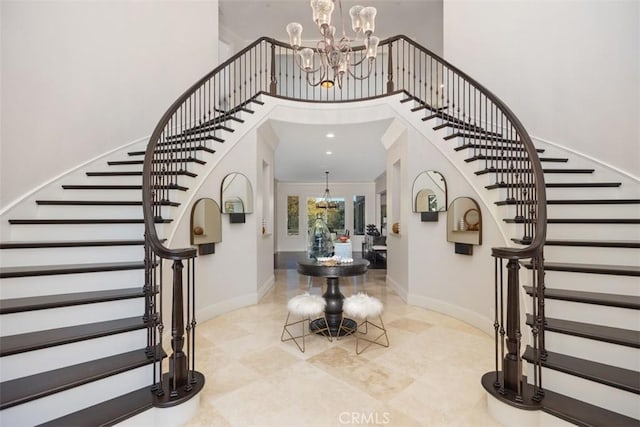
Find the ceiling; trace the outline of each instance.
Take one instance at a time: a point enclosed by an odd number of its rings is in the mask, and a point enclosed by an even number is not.
[[[324,171],[330,171],[330,182],[371,182],[386,170],[385,150],[379,140],[391,121],[387,120],[368,124],[340,125],[332,126],[299,124],[283,122],[272,122],[273,128],[280,141],[276,150],[274,173],[276,180],[287,182],[324,182]],[[219,0],[220,24],[226,34],[231,33],[236,41],[245,45],[265,35],[284,41],[288,38],[285,27],[289,22],[299,22],[304,26],[303,39],[318,38],[318,32],[312,20],[309,0]],[[415,40],[426,45],[424,39],[428,38],[426,20],[438,20],[438,6],[441,14],[442,0],[361,0],[344,1],[343,9],[347,34],[351,34],[350,21],[348,15],[349,8],[356,4],[377,7],[375,32],[381,39],[401,33],[413,36]],[[339,10],[337,4],[333,16],[334,22],[339,22]],[[325,137],[329,131],[337,135],[332,140]],[[396,31],[400,22],[403,31]],[[325,151],[332,151],[330,156]]]

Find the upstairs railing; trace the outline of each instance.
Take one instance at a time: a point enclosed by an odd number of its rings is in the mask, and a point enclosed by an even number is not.
[[[162,284],[163,263],[172,262],[172,309],[171,346],[173,350],[167,373],[163,373],[159,363],[154,379],[157,396],[173,396],[169,400],[187,397],[201,387],[204,379],[195,369],[194,260],[197,252],[192,248],[169,249],[160,239],[155,226],[172,204],[171,193],[187,189],[180,185],[180,177],[187,173],[189,164],[199,162],[201,153],[213,152],[232,122],[241,122],[240,113],[249,110],[252,102],[261,94],[303,101],[322,102],[342,102],[368,99],[403,91],[415,102],[415,110],[426,121],[439,120],[439,127],[451,129],[446,138],[457,137],[460,145],[471,150],[473,157],[483,163],[482,173],[491,174],[494,184],[505,196],[501,204],[512,206],[516,216],[512,219],[522,230],[520,242],[527,246],[493,248],[492,254],[495,259],[495,338],[496,358],[495,371],[483,376],[484,386],[498,397],[517,405],[535,405],[542,398],[541,377],[541,361],[544,356],[543,246],[546,234],[546,203],[543,173],[536,150],[526,130],[510,109],[492,93],[456,67],[404,36],[395,36],[380,43],[377,57],[370,79],[358,80],[346,75],[341,88],[326,89],[309,85],[305,73],[296,65],[293,49],[287,44],[268,38],[261,38],[206,75],[179,97],[163,116],[152,134],[145,155],[143,178],[143,199],[146,237],[147,317],[149,324],[149,350],[161,346],[164,327]],[[531,266],[534,302],[531,322],[534,353],[534,371],[533,386],[529,386],[522,373],[522,326],[526,323],[519,311],[519,271],[521,263],[528,260]],[[353,54],[357,63],[363,48],[355,48]],[[365,68],[354,70],[360,76]]]

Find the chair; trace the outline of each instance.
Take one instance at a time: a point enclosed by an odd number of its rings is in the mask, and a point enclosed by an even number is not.
[[[350,328],[343,325],[342,322],[340,327],[356,337],[356,354],[360,354],[372,344],[376,344],[385,347],[389,347],[389,342],[387,332],[382,319],[383,304],[380,300],[361,292],[343,299],[343,316],[358,319],[362,319],[362,321],[356,323],[356,328]],[[369,326],[373,327],[379,334],[373,339],[367,336],[368,332]],[[363,341],[367,343],[364,348],[360,349],[360,342]],[[373,322],[369,319],[377,317],[379,324]]]
[[[331,335],[324,312],[326,301],[320,296],[316,295],[312,295],[307,292],[292,298],[288,301],[287,307],[288,311],[287,317],[281,337],[282,342],[293,340],[301,351],[305,353],[305,337],[317,333],[327,336],[329,341],[332,341]],[[312,317],[316,318],[318,327],[315,331],[311,332]],[[296,335],[295,331],[289,330],[297,325],[301,325],[302,330],[300,335]],[[305,323],[308,327],[305,333]],[[286,339],[285,334],[289,336]],[[300,339],[302,344],[300,346]]]

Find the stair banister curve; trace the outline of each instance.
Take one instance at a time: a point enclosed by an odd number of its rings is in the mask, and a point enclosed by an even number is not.
[[[342,89],[311,88],[293,59],[293,50],[288,44],[266,37],[260,38],[217,67],[194,84],[171,105],[155,127],[146,150],[143,171],[143,203],[145,234],[147,310],[146,319],[149,323],[148,348],[154,348],[159,339],[161,346],[164,327],[162,311],[162,260],[173,261],[172,338],[173,353],[168,374],[154,374],[154,386],[161,405],[175,405],[175,399],[187,398],[202,387],[205,378],[195,370],[195,320],[193,305],[196,249],[192,248],[167,248],[159,237],[155,225],[162,216],[163,206],[170,205],[172,192],[189,190],[178,182],[178,178],[202,152],[213,153],[215,144],[224,141],[222,133],[229,130],[228,122],[242,122],[240,116],[260,94],[309,102],[342,102],[363,100],[404,91],[418,107],[413,110],[424,112],[423,121],[440,120],[439,128],[454,130],[444,138],[455,138],[485,163],[486,171],[494,176],[496,188],[503,188],[507,195],[504,204],[515,206],[515,222],[523,225],[525,247],[496,247],[491,250],[495,261],[495,337],[496,359],[495,371],[486,374],[481,381],[486,389],[500,400],[529,409],[537,407],[543,395],[541,383],[541,361],[544,357],[544,283],[543,247],[546,236],[546,198],[543,171],[537,152],[526,129],[509,107],[490,91],[458,68],[402,34],[379,42],[379,56],[370,79],[361,82],[345,74]],[[534,380],[532,388],[522,374],[521,341],[522,337],[518,295],[520,260],[532,261],[533,313]],[[186,320],[181,298],[183,293],[183,261],[187,262],[186,275],[187,296]],[[353,56],[362,55],[364,46],[353,48]],[[191,355],[183,353],[185,331],[187,348]],[[507,279],[506,298],[503,281],[505,271]]]

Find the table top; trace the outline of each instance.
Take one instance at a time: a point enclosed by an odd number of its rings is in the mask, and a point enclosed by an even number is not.
[[[310,258],[309,260],[299,261],[297,269],[298,273],[309,276],[320,277],[345,277],[361,275],[368,271],[369,261],[364,259],[354,259],[353,263],[343,264],[339,264],[331,266],[325,265]]]

